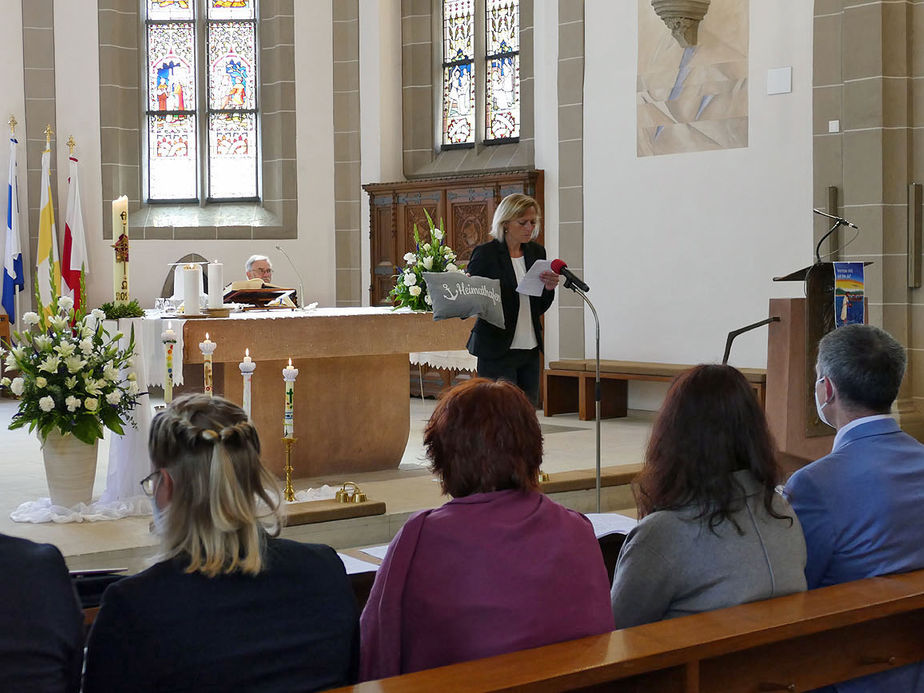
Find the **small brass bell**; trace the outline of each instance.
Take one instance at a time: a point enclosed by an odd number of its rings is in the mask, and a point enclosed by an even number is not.
[[[361,503],[366,502],[367,498],[366,494],[362,492],[359,486],[354,482],[346,481],[336,493],[335,497],[337,502],[342,503]]]
[[[538,479],[539,483],[546,483],[550,481],[550,475],[540,469],[538,473]]]

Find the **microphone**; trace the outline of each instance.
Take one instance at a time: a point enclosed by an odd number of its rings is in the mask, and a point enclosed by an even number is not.
[[[560,259],[556,259],[551,262],[551,270],[557,274],[566,278],[566,288],[570,284],[587,293],[590,290],[587,284],[568,269],[566,263]]]
[[[814,213],[827,218],[837,221],[841,225],[845,225],[855,229],[859,230],[859,227],[843,218],[832,215],[822,211],[818,209],[813,209]]]
[[[275,249],[281,253],[286,258],[296,275],[299,282],[298,302],[300,310],[304,308],[304,284],[301,276],[295,264],[285,250],[279,245],[275,245]]]

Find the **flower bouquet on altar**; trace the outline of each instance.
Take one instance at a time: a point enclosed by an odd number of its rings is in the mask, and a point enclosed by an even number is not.
[[[70,297],[55,297],[49,306],[44,306],[36,288],[37,312],[26,312],[22,318],[28,329],[14,333],[15,346],[8,344],[0,350],[7,369],[19,373],[13,378],[4,377],[0,382],[21,400],[8,428],[15,429],[28,425],[30,431],[38,430],[52,505],[73,508],[91,501],[97,461],[98,443],[106,428],[123,435],[123,424],[129,422],[139,394],[134,373],[123,379],[120,370],[129,367],[134,350],[134,334],[126,348],[120,348],[121,333],[110,335],[101,323],[104,313],[96,308],[88,315],[83,308],[76,311]]]
[[[435,226],[430,216],[425,212],[429,228],[430,241],[421,244],[417,224],[414,225],[414,236],[416,251],[406,253],[404,257],[405,265],[403,270],[396,268],[396,282],[388,297],[396,303],[395,308],[409,308],[413,310],[424,311],[431,309],[432,301],[427,292],[427,287],[423,277],[423,272],[462,272],[454,263],[456,255],[449,246],[443,244],[444,234],[442,219],[439,228]]]

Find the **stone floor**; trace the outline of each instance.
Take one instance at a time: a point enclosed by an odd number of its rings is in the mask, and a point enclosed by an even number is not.
[[[8,516],[20,503],[48,495],[40,447],[35,436],[23,430],[8,431],[7,427],[16,407],[15,402],[2,398],[0,407],[0,532],[54,544],[60,548],[72,569],[126,567],[133,571],[143,568],[157,541],[149,531],[150,517],[88,523],[53,524],[14,523]],[[426,466],[422,442],[423,429],[434,405],[434,400],[410,399],[411,430],[407,449],[398,470],[357,475],[353,479],[371,499],[385,501],[386,515],[285,528],[283,535],[294,539],[327,543],[339,549],[387,542],[401,526],[411,512],[445,503],[438,485]],[[541,417],[545,443],[544,471],[551,472],[593,468],[595,464],[595,422],[580,422],[575,415],[560,415],[553,418]],[[653,418],[652,412],[632,411],[627,418],[603,421],[601,431],[601,464],[605,467],[641,462]],[[625,486],[603,489],[602,510],[620,510],[632,507],[631,495]],[[556,494],[555,499],[578,510],[592,511],[596,503],[593,490]],[[101,443],[94,498],[105,488],[108,454],[108,437]],[[297,490],[344,483],[344,478],[297,478],[294,485]]]

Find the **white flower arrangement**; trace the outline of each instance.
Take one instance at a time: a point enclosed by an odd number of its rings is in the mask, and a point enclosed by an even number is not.
[[[18,372],[17,377],[0,379],[0,387],[5,387],[22,399],[9,427],[13,429],[28,425],[30,431],[37,429],[41,440],[56,428],[63,434],[71,434],[88,445],[103,437],[104,427],[122,435],[124,423],[129,422],[138,394],[137,383],[119,378],[119,370],[127,366],[134,351],[134,334],[126,350],[119,347],[120,334],[110,336],[100,323],[105,314],[95,308],[89,316],[81,309],[75,313],[73,300],[65,296],[54,299],[46,312],[36,291],[38,312],[26,312],[22,319],[28,329],[13,334],[17,346],[0,349],[8,370]]]
[[[433,303],[428,295],[426,285],[422,277],[423,272],[457,272],[461,271],[454,263],[456,255],[450,247],[442,243],[445,236],[441,220],[439,228],[434,225],[431,218],[427,213],[430,241],[422,243],[415,223],[414,236],[416,251],[407,253],[403,257],[405,264],[404,270],[396,269],[396,284],[388,296],[394,301],[397,307],[408,307],[414,310],[429,310]]]

